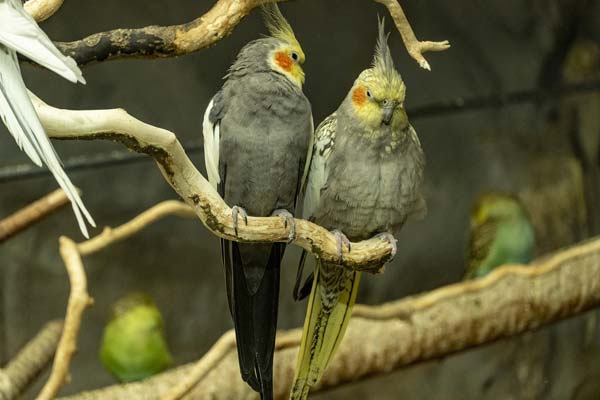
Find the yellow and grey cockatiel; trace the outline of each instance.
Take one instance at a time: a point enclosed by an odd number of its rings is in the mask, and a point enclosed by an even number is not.
[[[424,166],[424,157],[418,137],[408,120],[404,107],[405,86],[394,66],[383,25],[380,20],[378,38],[372,67],[361,73],[337,111],[324,120],[316,130],[311,162],[304,197],[304,217],[330,230],[336,235],[338,250],[341,258],[343,244],[349,247],[349,240],[358,241],[377,235],[393,245],[393,256],[396,251],[396,241],[392,234],[399,231],[410,215],[422,216],[426,211],[426,205],[420,191]],[[358,290],[360,273],[335,264],[325,263],[317,260],[307,310],[291,399],[297,400],[306,399],[311,386],[315,385],[322,376],[344,335]],[[303,255],[299,269],[299,280],[304,260]]]
[[[0,0],[0,117],[19,146],[38,167],[45,163],[59,185],[65,192],[71,203],[80,228],[84,236],[88,237],[85,219],[90,225],[95,226],[94,221],[83,204],[76,189],[62,168],[61,162],[43,128],[32,104],[21,75],[17,54],[21,54],[72,82],[85,83],[82,73],[73,59],[62,54],[32,18],[26,13],[20,0]]]
[[[275,4],[271,3],[263,8],[266,23],[271,35],[251,42],[242,48],[229,71],[222,89],[213,97],[206,110],[203,127],[205,163],[209,180],[233,211],[233,223],[237,230],[238,219],[247,221],[246,216],[279,216],[285,219],[290,231],[290,241],[294,236],[295,226],[293,216],[300,187],[313,128],[310,102],[303,93],[304,73],[302,69],[305,55],[292,29]],[[242,378],[265,400],[273,399],[273,360],[279,297],[280,265],[286,243],[253,244],[222,240],[222,251],[228,300],[236,334],[240,370]]]
[[[163,318],[155,303],[151,297],[144,293],[134,292],[122,297],[113,304],[111,316],[104,330],[100,352],[101,361],[105,368],[122,382],[128,382],[144,379],[162,371],[171,364],[172,360],[164,335],[164,329]]]

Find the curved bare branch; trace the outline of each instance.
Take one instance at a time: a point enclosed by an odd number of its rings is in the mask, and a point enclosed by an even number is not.
[[[236,234],[231,216],[231,210],[210,184],[196,168],[186,154],[174,133],[139,121],[121,109],[79,111],[59,109],[49,106],[34,95],[30,93],[37,112],[48,135],[54,139],[87,140],[101,139],[119,142],[132,150],[150,155],[158,164],[166,180],[183,200],[190,206],[208,229],[216,235],[226,239],[244,242],[288,242],[289,228],[281,218],[273,217],[248,217],[248,224],[239,226]],[[352,252],[344,250],[342,264],[351,269],[376,273],[381,271],[381,266],[391,257],[391,246],[384,240],[377,238],[352,244]],[[305,220],[297,219],[295,244],[327,262],[339,262],[335,237],[324,228]]]

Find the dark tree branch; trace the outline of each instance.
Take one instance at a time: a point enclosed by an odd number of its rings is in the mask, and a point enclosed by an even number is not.
[[[202,16],[188,23],[170,26],[151,26],[135,29],[118,29],[94,34],[83,39],[71,42],[56,42],[57,47],[64,53],[74,58],[79,65],[86,65],[91,63],[120,58],[149,58],[172,57],[191,53],[210,46],[229,35],[241,20],[253,9],[265,3],[287,1],[283,0],[219,0],[209,11]]]

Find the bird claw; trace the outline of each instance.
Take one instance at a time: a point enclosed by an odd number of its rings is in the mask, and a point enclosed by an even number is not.
[[[236,238],[238,235],[238,221],[239,215],[241,215],[244,222],[247,227],[248,221],[248,217],[247,213],[244,208],[237,206],[233,206],[232,209],[232,213],[233,225]]]
[[[343,262],[342,246],[345,245],[350,253],[351,249],[351,243],[344,233],[339,230],[336,229],[331,232],[335,235],[336,241],[336,245],[338,258],[340,263]]]
[[[381,239],[387,242],[392,248],[391,255],[387,262],[391,262],[393,260],[397,253],[397,240],[391,233],[387,232],[382,232],[384,233],[377,234],[376,237]]]
[[[291,243],[295,238],[296,232],[296,225],[294,217],[290,212],[284,209],[276,209],[272,214],[272,216],[277,216],[281,217],[284,221],[285,227],[290,227],[287,244]]]

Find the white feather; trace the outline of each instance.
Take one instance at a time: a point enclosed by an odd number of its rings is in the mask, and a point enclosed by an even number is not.
[[[20,0],[0,0],[0,43],[12,49],[70,81],[85,83],[81,71],[73,59],[64,55],[59,51],[48,37],[39,27],[32,17],[27,14],[22,5]]]
[[[83,204],[76,189],[62,168],[60,161],[41,124],[29,97],[24,83],[21,76],[15,52],[0,45],[0,116],[17,142],[36,163],[42,162],[46,165],[70,200],[80,228],[85,237],[89,237],[83,215],[90,225],[95,226],[94,221]]]
[[[71,202],[79,226],[85,237],[89,237],[85,221],[95,227],[93,219],[83,204],[76,189],[64,171],[57,155],[41,124],[29,97],[26,87],[22,79],[16,52],[21,52],[29,58],[70,80],[84,82],[81,72],[73,60],[61,54],[33,20],[23,9],[19,0],[0,0],[0,117],[19,146],[37,165],[45,164]]]
[[[221,182],[219,174],[219,165],[220,125],[219,121],[212,123],[209,118],[213,105],[213,100],[211,100],[205,112],[203,122],[203,128],[204,150],[205,164],[209,181],[216,190],[218,185]]]

